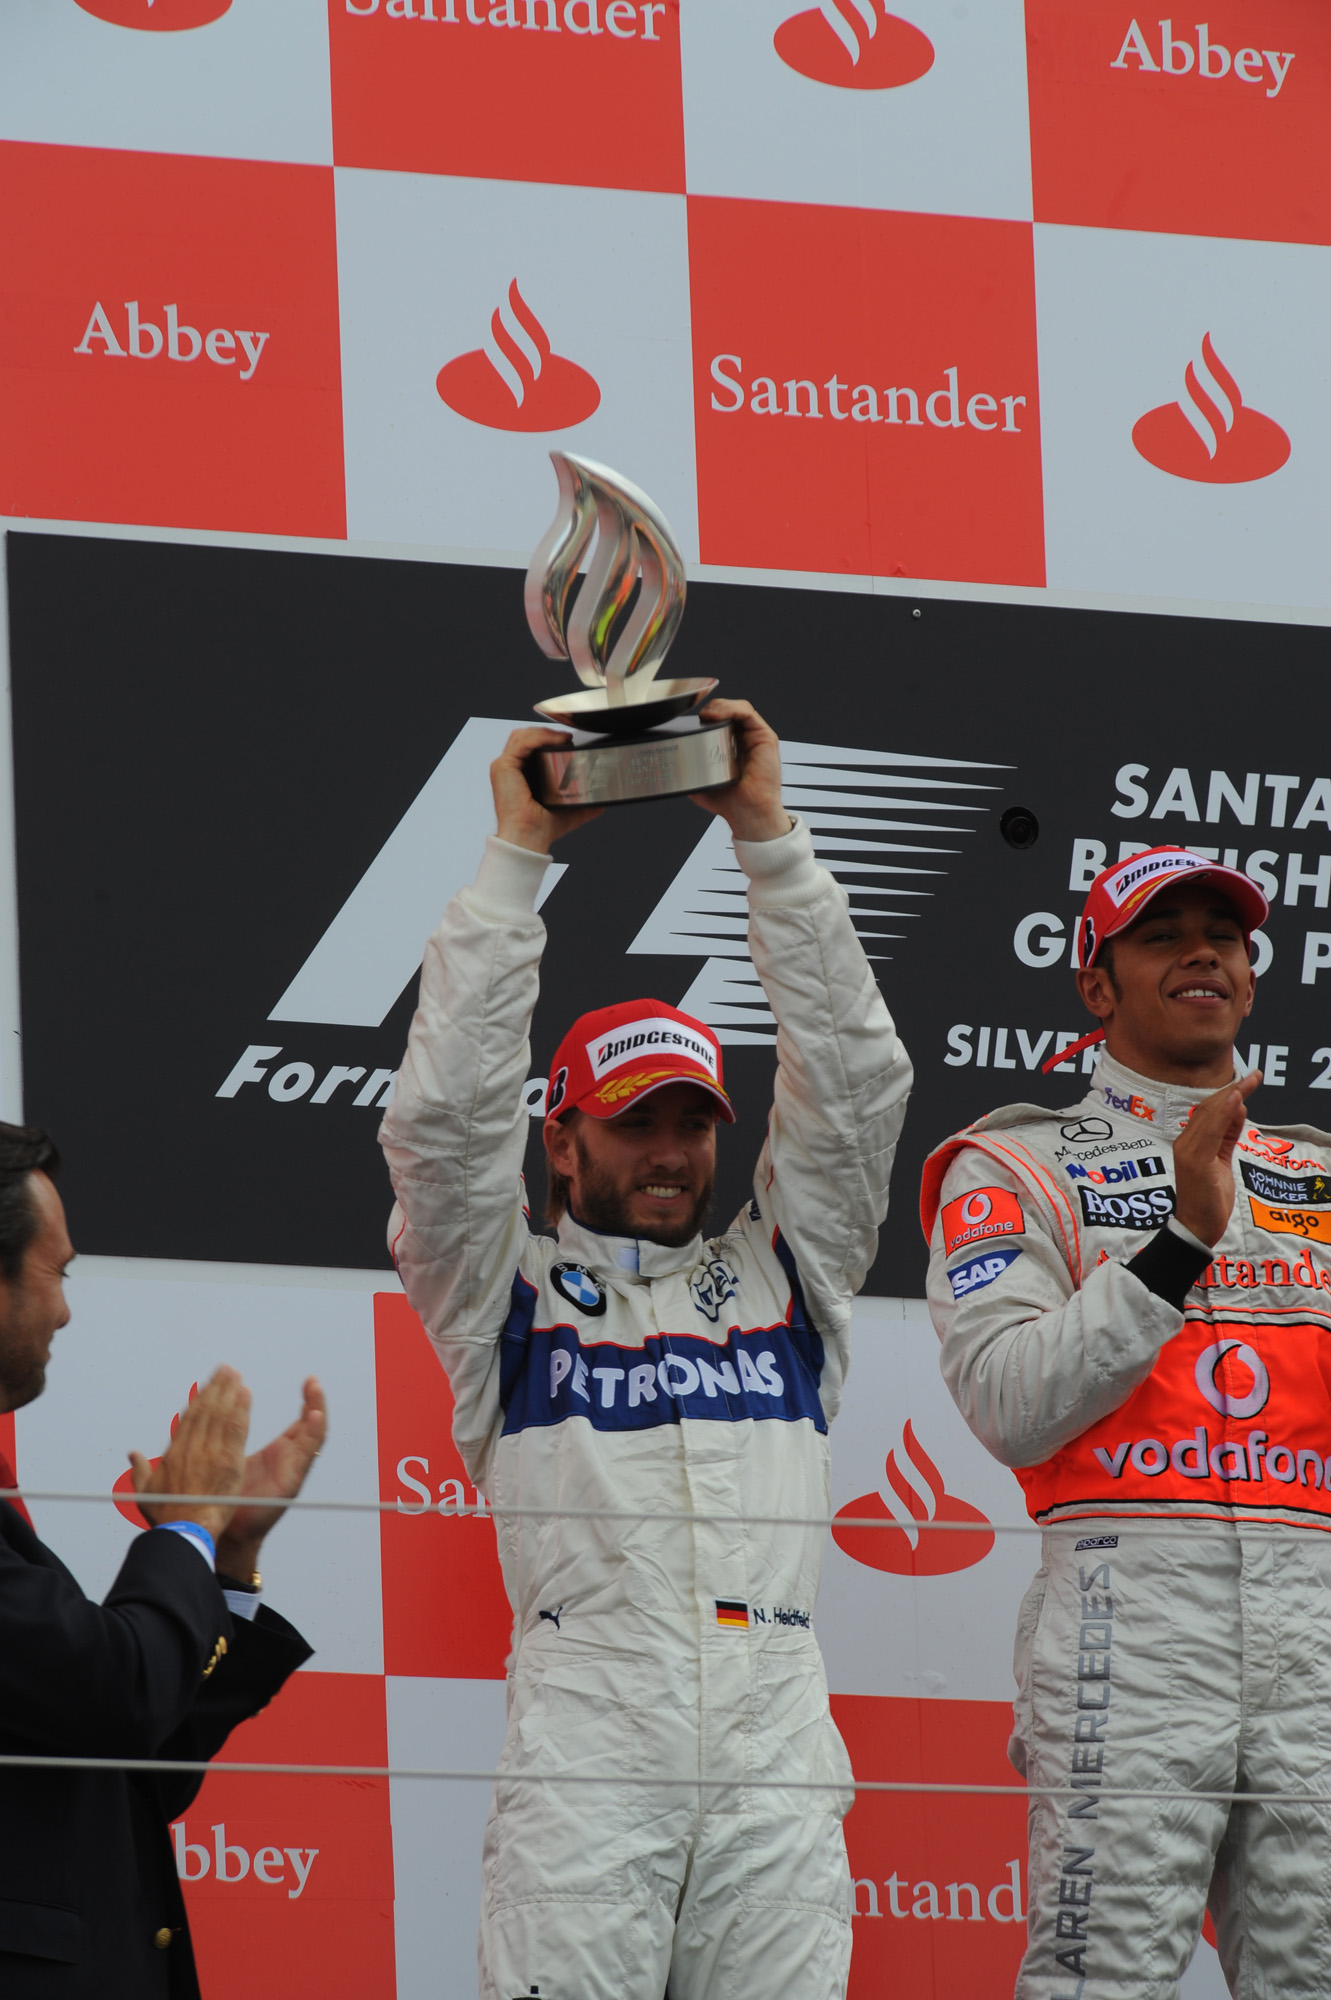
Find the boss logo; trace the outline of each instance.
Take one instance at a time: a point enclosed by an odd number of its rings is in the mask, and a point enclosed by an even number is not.
[[[1138,1229],[1153,1228],[1163,1224],[1176,1207],[1176,1194],[1172,1185],[1151,1190],[1137,1190],[1129,1194],[1108,1194],[1084,1184],[1078,1187],[1084,1222],[1088,1227]]]

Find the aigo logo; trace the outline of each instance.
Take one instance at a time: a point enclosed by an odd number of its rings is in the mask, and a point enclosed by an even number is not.
[[[229,11],[233,0],[76,0],[76,4],[86,13],[109,24],[145,31],[170,32],[184,31],[211,24]]]
[[[881,0],[822,0],[822,4],[791,16],[777,28],[772,43],[777,54],[787,66],[811,80],[843,88],[875,90],[897,87],[913,82],[932,68],[935,52],[929,38],[909,22],[887,12]]]
[[[878,1490],[862,1496],[838,1510],[831,1532],[836,1545],[856,1562],[894,1574],[926,1576],[954,1573],[982,1562],[994,1545],[995,1535],[986,1515],[969,1503],[946,1492],[942,1473],[921,1445],[908,1418],[902,1432],[902,1463],[893,1447],[885,1462],[886,1480],[901,1506],[893,1507]],[[948,1524],[943,1532],[932,1532],[932,1523]],[[883,1527],[849,1524],[882,1521]],[[975,1524],[973,1530],[952,1524]]]
[[[1141,457],[1169,475],[1203,483],[1245,483],[1268,477],[1286,464],[1291,452],[1291,440],[1277,422],[1244,404],[1239,385],[1216,353],[1209,331],[1203,336],[1200,353],[1186,364],[1183,393],[1176,402],[1158,406],[1144,414],[1133,427],[1132,442]]]
[[[593,376],[573,361],[553,353],[546,329],[521,294],[515,277],[491,318],[489,332],[481,348],[457,356],[440,370],[435,383],[440,398],[463,418],[495,428],[527,432],[564,429],[585,421],[599,406],[602,394]]]

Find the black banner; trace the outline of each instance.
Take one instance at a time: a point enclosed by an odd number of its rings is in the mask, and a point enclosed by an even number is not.
[[[75,1243],[93,1253],[342,1266],[384,1265],[388,1186],[374,1132],[410,1019],[421,943],[449,893],[469,879],[489,820],[484,770],[504,731],[570,677],[532,646],[514,570],[11,532],[8,545],[26,1115],[58,1138]],[[1093,871],[1122,852],[1167,841],[1212,848],[1259,878],[1275,903],[1250,1035],[1269,1076],[1255,1106],[1269,1122],[1331,1124],[1331,781],[1311,767],[1327,740],[1323,631],[1295,626],[695,583],[671,671],[718,674],[724,693],[751,697],[786,739],[792,801],[843,881],[918,1075],[872,1292],[920,1295],[925,1265],[915,1200],[922,1157],[945,1134],[1001,1102],[1073,1103],[1083,1092],[1080,1074],[1040,1074],[1043,1059],[1087,1028],[1069,965],[1074,921]],[[609,813],[555,848],[566,868],[544,905],[550,936],[532,1048],[536,1080],[576,1012],[645,993],[704,1015],[722,1035],[739,1126],[722,1132],[718,1216],[738,1209],[763,1131],[773,1066],[770,1021],[744,952],[742,914],[709,818],[682,801]],[[540,1205],[539,1124],[533,1119],[529,1177]],[[1296,733],[1252,724],[1281,712],[1300,719]]]

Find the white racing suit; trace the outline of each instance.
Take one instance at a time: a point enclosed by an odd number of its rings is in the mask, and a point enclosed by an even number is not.
[[[418,1010],[382,1137],[398,1201],[389,1231],[403,1282],[448,1372],[455,1401],[454,1436],[469,1473],[494,1506],[590,1510],[591,1518],[499,1518],[499,1553],[515,1618],[502,1771],[551,1775],[551,1784],[497,1784],[485,1841],[480,1956],[482,2000],[688,2000],[836,2000],[847,1983],[851,1893],[841,1822],[852,1798],[848,1757],[830,1716],[823,1666],[811,1624],[826,1531],[741,1517],[828,1514],[828,1425],[842,1399],[852,1298],[874,1254],[911,1072],[837,887],[799,825],[777,841],[735,844],[750,881],[751,951],[778,1024],[776,1095],[749,1205],[723,1235],[673,1248],[597,1234],[564,1217],[555,1240],[529,1231],[520,1175],[530,1120],[522,1102],[545,925],[533,910],[546,859],[491,838],[478,882],[454,900],[426,950]],[[759,1780],[811,1783],[826,1790],[764,1789]],[[608,1782],[561,1786],[562,1773]]]
[[[1234,1157],[1235,1207],[1215,1251],[1164,1225],[1175,1204],[1171,1145],[1201,1096],[1137,1077],[1103,1055],[1084,1103],[1059,1113],[1021,1104],[995,1112],[940,1148],[925,1166],[924,1220],[931,1239],[929,1294],[947,1384],[975,1435],[1020,1478],[1032,1517],[1046,1525],[1042,1565],[1019,1615],[1013,1760],[1032,1785],[1064,1787],[1064,1795],[1030,1802],[1029,1938],[1016,1993],[1029,2000],[1170,2000],[1193,1953],[1208,1898],[1230,1992],[1247,2000],[1325,2000],[1331,1993],[1331,1813],[1326,1805],[1246,1805],[1188,1799],[1195,1791],[1331,1792],[1331,1379],[1331,1137],[1312,1128],[1245,1125]],[[1165,1793],[1151,1799],[1114,1798],[1114,1787]]]

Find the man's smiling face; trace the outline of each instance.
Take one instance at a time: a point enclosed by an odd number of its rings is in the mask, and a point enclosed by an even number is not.
[[[601,1119],[579,1112],[546,1123],[546,1146],[552,1165],[568,1181],[570,1213],[584,1226],[606,1234],[637,1237],[673,1247],[686,1243],[698,1232],[709,1205],[715,1176],[717,1107],[714,1097],[694,1084],[679,1081],[641,1097],[614,1118]]]
[[[1241,1023],[1251,1010],[1256,986],[1242,927],[1231,903],[1209,883],[1184,883],[1161,890],[1137,922],[1102,946],[1100,961],[1076,975],[1083,1000],[1105,1025],[1108,1053],[1129,1068],[1157,1080],[1201,1087],[1227,1082],[1232,1074],[1232,1048]]]

